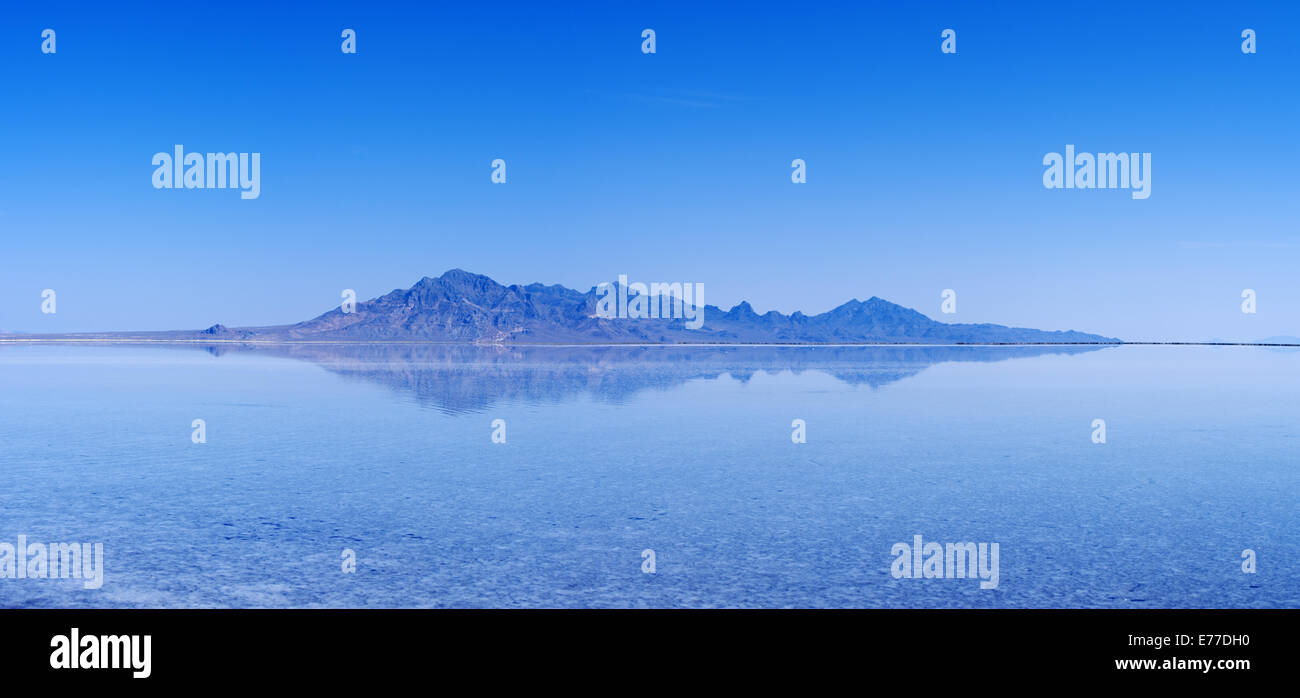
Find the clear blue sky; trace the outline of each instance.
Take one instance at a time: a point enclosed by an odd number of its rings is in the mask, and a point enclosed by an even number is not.
[[[273,3],[9,3],[0,14],[0,60],[5,98],[0,124],[0,329],[42,332],[279,324],[308,318],[335,306],[344,287],[367,299],[457,266],[508,283],[547,282],[585,289],[625,272],[632,280],[703,282],[708,303],[816,313],[855,297],[881,296],[943,320],[1092,331],[1132,340],[1249,339],[1300,332],[1300,82],[1300,10],[1294,2],[945,2],[602,2],[295,3],[292,11]],[[1140,202],[1124,191],[1044,190],[1042,157],[1069,143],[1086,152],[1152,152],[1152,196]],[[261,152],[261,197],[247,202],[229,190],[155,190],[151,156],[177,144],[194,151]],[[939,314],[940,291],[957,290],[958,314]],[[40,314],[40,291],[58,291],[58,314]],[[1243,288],[1258,291],[1258,315],[1240,313]],[[938,50],[945,27],[959,32],[956,56]],[[508,184],[491,184],[490,161],[507,160]],[[358,31],[357,55],[339,51],[344,27]],[[808,183],[790,183],[790,161],[807,160]],[[1258,32],[1258,54],[1240,52],[1244,28]],[[39,52],[44,28],[57,31],[57,54]],[[657,31],[657,54],[639,51],[644,28]]]

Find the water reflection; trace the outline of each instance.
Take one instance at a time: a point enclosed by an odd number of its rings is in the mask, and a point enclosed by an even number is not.
[[[991,362],[1047,355],[1069,355],[1100,350],[1108,346],[1067,345],[1035,346],[694,346],[497,346],[408,344],[219,344],[191,345],[218,356],[236,353],[283,357],[312,362],[338,375],[381,384],[413,398],[421,405],[450,413],[480,412],[501,401],[534,404],[560,403],[584,393],[599,401],[618,404],[647,389],[666,390],[696,379],[712,379],[727,374],[743,382],[760,373],[819,371],[851,385],[877,388],[916,375],[930,366],[946,362]]]

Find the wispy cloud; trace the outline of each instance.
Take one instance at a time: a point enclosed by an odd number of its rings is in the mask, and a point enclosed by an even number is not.
[[[1238,248],[1294,248],[1300,246],[1298,243],[1284,242],[1231,241],[1178,241],[1178,246],[1182,248],[1199,249]]]

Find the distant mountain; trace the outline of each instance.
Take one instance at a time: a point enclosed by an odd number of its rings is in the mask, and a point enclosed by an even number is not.
[[[706,304],[702,328],[688,329],[685,318],[641,319],[598,317],[597,301],[605,293],[594,287],[585,293],[556,285],[501,285],[488,277],[454,269],[436,278],[425,277],[409,289],[398,289],[369,301],[357,303],[354,311],[345,314],[340,307],[296,325],[255,328],[227,328],[218,324],[190,337],[229,340],[399,340],[466,343],[904,343],[944,344],[977,343],[1119,343],[1118,339],[1072,331],[1045,331],[988,324],[948,324],[935,321],[916,311],[873,297],[863,302],[855,299],[827,312],[811,316],[798,312],[788,315],[773,311],[758,315],[746,301],[726,310]]]
[[[937,322],[911,309],[874,297],[864,301],[854,299],[819,315],[770,311],[760,315],[745,301],[727,310],[709,304],[703,308],[703,325],[692,330],[686,318],[642,319],[603,317],[597,314],[598,300],[609,294],[595,287],[584,293],[556,285],[503,286],[488,277],[454,269],[436,278],[425,277],[409,289],[398,289],[369,301],[359,302],[349,314],[337,307],[315,318],[292,325],[230,328],[218,323],[202,331],[120,332],[8,335],[10,341],[112,340],[262,342],[325,341],[401,341],[470,344],[1085,344],[1119,344],[1119,339],[1074,331],[1047,331],[990,324],[950,324]],[[657,300],[662,308],[671,304],[668,295]]]

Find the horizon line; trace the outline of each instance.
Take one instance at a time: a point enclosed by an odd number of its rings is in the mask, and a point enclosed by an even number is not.
[[[268,340],[240,339],[159,339],[124,337],[78,337],[74,335],[94,333],[70,333],[66,335],[26,337],[0,335],[0,344],[227,344],[300,345],[382,345],[386,344],[405,345],[466,346],[494,347],[499,346],[595,347],[606,346],[654,347],[812,347],[893,346],[926,347],[982,346],[1242,346],[1300,348],[1300,343],[1250,342],[1142,341],[1078,342],[954,342],[932,343],[908,342],[624,342],[491,342],[469,341],[456,342],[421,340],[345,340],[298,340],[290,339]]]

